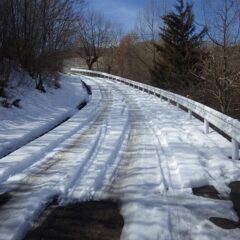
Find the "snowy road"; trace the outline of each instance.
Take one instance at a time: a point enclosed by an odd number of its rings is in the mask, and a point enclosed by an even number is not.
[[[208,220],[211,217],[222,217],[237,221],[237,216],[232,207],[232,202],[227,200],[219,200],[199,197],[192,194],[192,188],[207,185],[213,185],[222,196],[228,196],[229,192],[228,184],[232,181],[240,180],[240,162],[228,159],[231,149],[230,143],[214,131],[207,135],[203,133],[202,123],[198,119],[189,120],[187,114],[164,102],[156,97],[121,84],[102,79],[83,77],[93,90],[92,98],[87,106],[65,123],[43,137],[42,145],[54,142],[49,148],[45,148],[44,154],[40,154],[42,147],[39,142],[33,142],[2,160],[9,165],[0,169],[1,190],[8,193],[7,199],[0,207],[0,239],[21,239],[34,221],[50,200],[57,196],[63,204],[72,201],[83,201],[91,199],[115,199],[121,201],[121,213],[124,218],[124,226],[121,239],[128,239],[237,239],[240,233],[239,229],[227,230],[221,229]],[[21,161],[11,162],[20,153]],[[30,150],[32,157],[27,154]],[[63,132],[65,137],[61,137]]]

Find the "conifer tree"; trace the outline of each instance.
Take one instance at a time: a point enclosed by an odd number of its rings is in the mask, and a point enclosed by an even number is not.
[[[202,39],[206,31],[205,27],[201,32],[197,33],[194,22],[193,5],[188,2],[184,3],[184,0],[178,0],[178,1],[175,7],[175,11],[169,13],[162,17],[164,23],[164,27],[161,30],[159,43],[155,45],[158,55],[151,73],[155,82],[162,88],[173,90],[185,90],[194,85],[196,80],[191,73],[198,73],[201,69],[200,65],[201,55],[201,49]]]

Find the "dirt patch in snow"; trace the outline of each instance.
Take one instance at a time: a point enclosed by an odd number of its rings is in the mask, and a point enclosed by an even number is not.
[[[239,221],[237,222],[224,218],[215,217],[211,217],[209,220],[219,227],[223,228],[224,229],[233,229],[240,228]]]
[[[215,199],[220,199],[218,191],[212,186],[203,186],[201,187],[193,188],[192,191],[194,195],[210,198]]]
[[[36,227],[29,232],[25,238],[29,240],[52,239],[72,240],[73,239],[96,240],[119,240],[121,233],[123,225],[123,219],[119,212],[119,208],[117,203],[109,201],[89,201],[91,202],[78,203],[65,206],[61,206],[54,208],[42,222],[36,223]]]
[[[0,194],[0,206],[4,205],[6,203],[11,199],[11,195],[8,193],[2,193],[4,194]]]
[[[209,218],[209,220],[218,226],[224,229],[231,229],[240,228],[240,181],[236,181],[229,184],[230,190],[231,188],[230,199],[228,200],[231,200],[233,204],[233,208],[237,214],[239,219],[238,222],[233,221],[225,218],[213,217]],[[220,199],[219,194],[216,189],[212,186],[202,186],[204,187],[194,188],[192,190],[194,195],[205,197],[216,199]]]
[[[239,218],[240,218],[240,181],[236,181],[231,183],[230,182],[229,186],[231,189],[231,191],[230,196],[233,203],[233,207],[234,209],[237,213]]]

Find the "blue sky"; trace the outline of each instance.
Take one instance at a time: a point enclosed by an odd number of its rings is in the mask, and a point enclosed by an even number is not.
[[[123,27],[123,30],[126,32],[133,30],[135,22],[136,22],[136,17],[141,9],[147,4],[148,0],[89,0],[89,2],[90,6],[91,6],[98,11],[102,12],[106,17],[110,19],[114,22],[121,23]],[[195,0],[194,8],[194,12],[196,16],[196,20],[201,23],[201,0]],[[170,5],[174,5],[175,2],[176,4],[176,0],[167,0],[167,1]]]

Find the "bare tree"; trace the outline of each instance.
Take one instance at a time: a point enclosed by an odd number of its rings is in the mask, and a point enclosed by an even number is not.
[[[121,40],[118,47],[116,48],[115,55],[115,63],[117,66],[117,74],[127,77],[132,78],[131,74],[134,74],[133,68],[134,64],[136,67],[136,64],[134,50],[136,42],[136,36],[134,33],[130,33],[126,35],[121,39]]]
[[[72,37],[76,26],[75,22],[79,17],[80,11],[83,7],[85,0],[75,0],[73,1],[67,0],[2,0],[0,2],[0,71],[1,79],[7,79],[7,72],[11,71],[12,63],[14,63],[29,73],[36,82],[36,87],[40,90],[44,91],[43,84],[43,79],[44,75],[54,72],[59,71],[61,66],[61,60],[62,52],[72,41]],[[74,9],[78,5],[79,12]],[[3,80],[0,80],[2,86]]]
[[[76,46],[77,44],[77,51],[80,57],[84,59],[89,69],[92,69],[93,64],[98,61],[99,58],[103,55],[103,51],[110,46],[112,37],[112,23],[104,18],[102,14],[92,11],[89,8],[82,19],[80,19],[78,26],[79,31],[78,32]]]
[[[40,6],[40,16],[39,20],[41,24],[41,31],[40,42],[38,50],[37,63],[38,80],[37,87],[38,89],[42,89],[43,82],[42,75],[46,72],[53,72],[57,71],[61,69],[61,53],[71,42],[71,38],[75,31],[75,23],[78,17],[73,11],[73,7],[71,1],[67,0],[54,0],[50,1],[46,0],[42,0]]]
[[[153,45],[159,41],[159,30],[162,25],[162,18],[161,18],[165,13],[166,15],[167,10],[169,7],[169,5],[166,0],[160,0],[162,1],[154,0],[149,0],[143,10],[139,12],[139,14],[137,18],[136,27],[136,33],[138,37],[138,41],[144,42],[143,43],[142,47],[143,47],[145,52],[146,52],[145,56],[140,53],[136,52],[136,54],[138,57],[147,68],[147,69],[151,69],[156,56],[156,49]]]
[[[205,62],[205,73],[204,75],[207,89],[216,101],[216,103],[221,111],[227,114],[231,112],[234,107],[234,102],[239,94],[240,78],[239,54],[240,26],[240,2],[236,0],[220,0],[216,2],[210,1],[204,1],[203,9],[206,26],[208,27],[208,37],[212,44],[208,46],[208,52],[209,56]]]
[[[113,70],[114,74],[120,75],[134,80],[143,82],[147,82],[149,77],[148,72],[144,66],[142,62],[136,55],[136,51],[144,55],[145,54],[140,51],[144,51],[144,47],[143,44],[145,43],[138,42],[138,39],[135,33],[128,33],[122,37],[120,42],[116,48],[115,47],[113,66]]]
[[[5,97],[6,94],[5,93],[4,89],[8,80],[10,72],[10,68],[11,66],[9,60],[8,58],[7,60],[7,51],[6,46],[9,40],[8,22],[9,20],[7,16],[8,16],[10,10],[9,8],[6,0],[4,0],[0,2],[0,97]]]
[[[112,24],[110,36],[111,36],[111,41],[109,42],[109,46],[104,50],[102,60],[103,67],[106,72],[110,73],[113,71],[114,71],[115,66],[114,65],[115,58],[117,47],[119,44],[121,40],[122,34],[122,26],[118,24]]]

